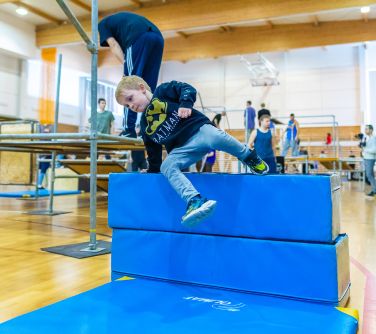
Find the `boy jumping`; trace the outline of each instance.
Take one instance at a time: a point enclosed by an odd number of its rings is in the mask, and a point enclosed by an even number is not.
[[[186,212],[182,218],[182,225],[193,227],[211,214],[215,209],[216,201],[203,198],[181,171],[198,161],[211,150],[220,150],[235,156],[249,167],[254,174],[262,175],[268,172],[268,166],[257,154],[255,150],[251,150],[231,136],[214,126],[206,116],[193,108],[196,98],[196,91],[193,87],[186,83],[174,81],[162,84],[157,87],[153,95],[149,86],[143,79],[137,76],[124,76],[118,85],[116,91],[116,99],[118,103],[136,112],[142,112],[141,123],[141,132],[147,152],[149,165],[148,172],[155,173],[161,171],[182,199],[188,203]],[[168,153],[167,157],[162,163],[162,145],[164,145]]]

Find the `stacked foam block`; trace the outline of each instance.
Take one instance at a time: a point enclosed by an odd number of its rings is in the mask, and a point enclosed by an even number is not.
[[[189,178],[201,194],[218,202],[214,215],[194,228],[188,228],[180,225],[181,217],[185,212],[186,205],[177,195],[163,176],[159,174],[110,174],[109,209],[109,224],[113,229],[112,260],[112,279],[127,275],[224,288],[247,292],[343,306],[348,298],[350,285],[349,270],[348,236],[339,234],[339,212],[340,190],[339,177],[332,175],[273,175],[261,177],[243,174],[188,174]]]

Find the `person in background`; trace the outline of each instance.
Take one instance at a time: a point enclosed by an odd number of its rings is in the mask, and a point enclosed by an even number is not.
[[[214,150],[210,150],[206,156],[205,163],[203,171],[206,172],[212,172],[214,164],[215,164],[216,158],[216,151]]]
[[[363,157],[366,176],[370,183],[371,187],[371,191],[366,196],[374,197],[376,194],[376,184],[374,172],[374,167],[376,159],[376,137],[373,133],[373,126],[369,124],[370,125],[366,125],[365,130],[366,137],[361,146],[362,148],[362,153]]]
[[[145,151],[143,150],[132,150],[131,153],[132,165],[131,163],[132,168],[132,172],[142,171],[147,170],[148,166],[147,165],[147,161],[145,155]],[[135,129],[138,137],[140,134],[140,125],[138,124]]]
[[[331,133],[327,133],[325,145],[331,145],[332,143],[332,138]]]
[[[275,125],[272,119],[271,113],[269,109],[266,109],[266,107],[265,103],[261,103],[261,108],[257,113],[257,117],[259,122],[262,115],[269,115],[271,117],[270,122],[270,130],[272,131],[273,137],[275,134]]]
[[[319,158],[326,158],[327,156],[326,152],[323,150],[322,150],[319,155]]]
[[[113,113],[105,109],[106,107],[106,101],[103,97],[98,99],[97,121],[97,130],[99,133],[106,134],[111,134],[113,131],[113,124],[114,118]],[[91,117],[87,120],[91,123]]]
[[[227,116],[225,111],[221,111],[223,112],[216,114],[212,120],[213,124],[218,128],[220,128],[220,123],[222,119],[222,117],[226,117]]]
[[[285,131],[286,136],[285,139],[283,147],[282,154],[281,155],[285,157],[287,154],[290,147],[292,151],[292,156],[297,156],[298,154],[297,147],[298,147],[297,143],[299,139],[299,124],[297,120],[296,121],[295,116],[292,112],[292,114],[290,114],[290,119],[288,123],[288,125]]]
[[[126,76],[134,74],[143,78],[148,83],[153,93],[156,87],[161,64],[164,45],[164,39],[159,29],[151,22],[144,17],[130,12],[119,12],[106,17],[99,22],[98,29],[100,37],[100,45],[103,47],[109,47],[113,54],[123,66],[123,74]],[[120,135],[135,138],[137,137],[135,129],[137,118],[137,114],[128,108],[124,108],[124,130]]]
[[[251,149],[255,148],[259,155],[261,159],[267,163],[269,167],[269,174],[273,174],[277,172],[276,169],[275,146],[275,140],[273,135],[270,129],[270,115],[265,114],[260,117],[259,123],[260,127],[252,131],[250,138],[248,142],[248,147]]]
[[[351,170],[348,173],[348,177],[346,178],[350,181],[354,180],[358,180],[358,178],[356,178],[354,174],[358,174],[355,172],[355,173],[351,171],[356,169],[356,164],[354,163],[348,163],[348,165]],[[351,149],[349,153],[349,158],[356,158],[356,157],[353,151]]]
[[[309,169],[314,169],[315,167],[314,163],[305,163],[303,164],[302,165],[302,173],[305,174],[309,173]],[[299,155],[303,156],[307,156],[308,159],[308,157],[309,153],[306,147],[300,147],[299,150]],[[308,170],[307,168],[308,166]]]
[[[105,109],[106,107],[106,101],[103,97],[98,99],[97,121],[97,131],[98,133],[107,134],[111,134],[113,131],[113,124],[114,118],[113,113]],[[105,155],[106,159],[111,159],[110,155],[107,154]],[[91,117],[87,120],[91,123]]]
[[[250,134],[255,127],[255,120],[256,114],[255,110],[252,106],[252,102],[251,101],[247,101],[246,104],[246,108],[244,111],[244,125],[246,129],[246,140],[247,142],[250,135]]]
[[[40,189],[45,189],[43,185],[44,180],[46,173],[48,169],[51,165],[50,162],[39,162],[38,167],[39,170],[37,182],[37,188]],[[51,132],[50,126],[48,125],[41,125],[40,130],[41,133],[45,133],[46,134]],[[52,159],[52,155],[39,155],[39,159]]]

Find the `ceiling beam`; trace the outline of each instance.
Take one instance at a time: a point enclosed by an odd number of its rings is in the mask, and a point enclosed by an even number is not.
[[[13,1],[12,3],[20,7],[22,7],[26,9],[30,12],[45,19],[49,21],[57,24],[61,24],[63,21],[35,7],[21,1]]]
[[[139,0],[129,0],[133,5],[139,8],[143,7],[143,5],[141,1]]]
[[[268,26],[268,27],[272,29],[274,26],[274,25],[271,20],[266,20],[266,22],[265,22]]]
[[[0,4],[9,3],[17,2],[19,0],[0,0]]]
[[[87,11],[91,12],[91,6],[87,4],[80,0],[70,0],[70,2],[83,9]]]
[[[176,33],[184,38],[188,38],[189,36],[189,35],[181,31],[179,31]]]
[[[320,23],[317,15],[313,15],[312,17],[313,23],[313,25],[317,27],[317,25],[318,27]]]
[[[161,31],[184,31],[188,33],[190,29],[212,26],[216,27],[235,24],[240,22],[258,20],[269,20],[273,18],[299,14],[312,14],[322,11],[364,6],[374,4],[374,0],[327,0],[323,1],[311,0],[267,0],[234,0],[230,1],[226,0],[213,0],[209,1],[195,0],[179,0],[181,1],[169,2],[158,5],[146,6],[134,10],[135,13],[146,17],[156,24]],[[81,42],[80,37],[72,25],[68,24],[63,27],[49,28],[44,30],[40,29],[37,33],[37,45],[42,47],[67,43]],[[80,21],[87,33],[90,34],[90,18]],[[123,10],[129,10],[128,6],[111,11],[115,12]],[[140,0],[131,0],[137,4]],[[103,13],[107,15],[110,13]]]
[[[234,29],[230,26],[221,26],[219,27],[220,31],[225,32],[230,32]]]
[[[178,37],[167,39],[165,43],[164,60],[176,60],[185,61],[193,59],[208,58],[230,55],[272,51],[280,51],[299,48],[321,46],[376,40],[376,20],[368,20],[368,22],[360,21],[345,21],[321,22],[318,27],[308,24],[274,25],[273,29],[266,27],[255,27],[237,28],[228,33],[224,34],[217,31],[213,31],[195,34],[190,35],[189,41]]]
[[[304,24],[276,25],[271,29],[265,26],[261,27],[256,27],[236,28],[226,34],[218,30],[194,34],[191,34],[188,39],[181,37],[177,37],[166,39],[163,61],[175,60],[184,62],[195,59],[206,58],[213,58],[230,55],[254,53],[259,52],[282,51],[299,48],[332,45],[376,40],[376,20],[368,20],[368,22],[358,21],[346,21],[320,22],[320,26],[314,26],[310,23]],[[99,65],[114,65],[118,64],[116,60],[107,49],[102,49],[99,53]]]
[[[368,13],[362,13],[362,19],[365,21],[363,22],[368,22]]]

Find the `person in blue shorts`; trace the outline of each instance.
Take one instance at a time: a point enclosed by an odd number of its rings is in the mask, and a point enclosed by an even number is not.
[[[283,146],[282,154],[281,154],[284,158],[287,154],[290,147],[292,151],[292,156],[297,156],[298,154],[299,129],[299,124],[297,120],[296,121],[295,116],[292,112],[292,114],[290,114],[290,120],[288,121],[288,125],[285,131],[285,138]]]
[[[259,128],[252,131],[248,144],[249,148],[255,148],[260,158],[268,164],[269,168],[269,173],[276,173],[275,143],[275,140],[270,128],[271,117],[267,114],[263,114],[259,120]]]

